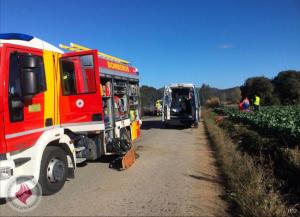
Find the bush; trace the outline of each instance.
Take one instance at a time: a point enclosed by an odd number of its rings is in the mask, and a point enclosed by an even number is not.
[[[206,107],[211,108],[215,108],[220,106],[220,99],[217,97],[211,97],[213,98],[208,99],[205,104]]]

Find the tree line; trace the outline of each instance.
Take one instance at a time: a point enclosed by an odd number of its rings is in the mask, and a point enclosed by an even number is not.
[[[153,87],[144,85],[140,87],[141,105],[142,114],[145,115],[152,115],[154,114],[155,104],[156,100],[162,99],[163,97],[163,93],[164,89],[162,88],[157,89]]]
[[[292,70],[288,70],[286,71],[282,71],[277,74],[277,76],[272,79],[262,76],[258,77],[254,77],[248,78],[240,88],[242,97],[247,97],[251,99],[253,98],[255,94],[261,97],[262,103],[264,105],[291,105],[300,104],[300,71]]]
[[[211,87],[207,84],[201,84],[203,85],[199,88],[199,92],[200,100],[201,104],[204,105],[213,101],[217,104],[221,104],[219,103],[226,104],[236,104],[241,98],[241,92],[240,87],[236,87],[225,89],[220,89],[212,87]]]
[[[222,90],[215,88],[211,87],[207,84],[203,84],[200,89],[200,95],[201,101],[203,105],[205,104],[209,106],[215,106],[219,104],[233,104],[237,103],[241,100],[246,97],[253,101],[255,95],[260,96],[262,105],[293,105],[300,104],[300,71],[292,70],[286,70],[278,73],[275,77],[271,79],[264,76],[260,76],[247,78],[242,86]]]

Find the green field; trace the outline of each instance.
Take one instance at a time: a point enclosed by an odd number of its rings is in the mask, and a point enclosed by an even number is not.
[[[220,113],[230,116],[228,117],[235,122],[240,122],[249,125],[258,130],[268,134],[273,135],[277,137],[283,137],[289,140],[294,143],[300,143],[300,106],[272,106],[268,107],[264,107],[258,112],[242,112],[236,109],[232,108],[216,109],[215,112]]]

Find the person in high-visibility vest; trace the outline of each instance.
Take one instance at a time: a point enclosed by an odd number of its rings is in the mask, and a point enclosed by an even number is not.
[[[259,111],[260,103],[260,97],[257,95],[255,95],[254,104],[253,102],[254,106],[254,111]]]
[[[162,101],[163,100],[157,100],[156,103],[155,107],[156,105],[156,112],[157,116],[161,115],[162,109],[162,103],[161,105]]]

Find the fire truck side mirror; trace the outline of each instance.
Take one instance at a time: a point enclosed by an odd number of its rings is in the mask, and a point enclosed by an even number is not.
[[[39,86],[38,82],[39,78],[38,79],[38,74],[36,71],[36,70],[39,66],[40,62],[40,59],[36,56],[26,55],[22,55],[21,59],[22,77],[21,81],[22,83],[22,92],[23,96],[31,96],[37,94],[39,91]]]

